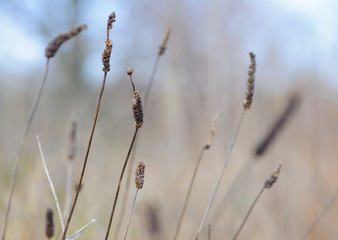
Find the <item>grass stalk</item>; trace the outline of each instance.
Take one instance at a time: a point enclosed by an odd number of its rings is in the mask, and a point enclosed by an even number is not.
[[[313,222],[303,234],[299,239],[301,240],[305,240],[317,225],[320,221],[327,213],[330,209],[334,203],[336,199],[338,196],[338,187],[337,189],[333,195],[330,199],[325,205],[323,209],[319,215],[316,218]]]
[[[107,37],[105,42],[106,46],[102,55],[102,59],[104,75],[100,92],[97,104],[93,122],[90,135],[88,144],[83,165],[76,192],[68,217],[65,227],[65,230],[63,231],[62,240],[64,240],[66,237],[70,222],[72,218],[73,214],[78,198],[87,164],[89,154],[93,138],[98,117],[101,104],[107,76],[107,74],[110,70],[110,58],[113,44],[109,37],[109,33],[111,28],[112,30],[112,25],[116,17],[115,12],[112,12],[109,16],[107,23]]]
[[[42,80],[32,108],[28,118],[25,130],[22,138],[20,144],[18,153],[16,156],[14,169],[11,181],[11,184],[8,198],[3,222],[2,235],[2,240],[5,240],[6,233],[9,217],[13,195],[14,190],[15,188],[18,170],[20,164],[23,151],[27,137],[35,114],[39,103],[41,98],[45,83],[47,78],[49,67],[49,62],[50,58],[47,58],[44,75]]]
[[[228,162],[231,155],[232,150],[238,134],[242,121],[246,111],[246,109],[244,108],[240,116],[240,118],[237,124],[237,126],[230,145],[228,152],[225,159],[224,164],[219,177],[216,184],[213,192],[204,214],[203,218],[201,222],[195,238],[197,240],[202,230],[209,213],[210,210],[213,203],[220,184],[226,168]]]
[[[205,210],[205,212],[203,218],[201,222],[195,238],[197,240],[202,230],[209,213],[210,210],[215,198],[217,192],[225,171],[225,169],[230,158],[234,144],[236,140],[240,127],[246,111],[251,107],[253,99],[254,91],[255,74],[256,70],[256,64],[255,55],[253,52],[249,52],[250,62],[248,73],[247,86],[247,90],[245,94],[245,98],[243,104],[243,109],[236,127],[235,132],[232,138],[227,154],[225,158],[224,164],[218,179],[211,197],[209,202]]]
[[[197,161],[194,170],[193,175],[188,188],[188,191],[185,198],[184,203],[175,232],[174,239],[175,240],[179,237],[178,236],[183,219],[187,208],[188,203],[190,198],[193,185],[194,184],[198,169],[203,155],[205,151],[209,149],[211,145],[211,143],[215,133],[215,128],[216,120],[219,115],[219,113],[217,113],[213,119],[211,128],[210,135],[206,143],[201,150]]]
[[[144,112],[146,111],[151,91],[152,87],[158,68],[159,62],[165,51],[167,47],[167,42],[168,42],[171,30],[171,27],[168,27],[165,35],[164,36],[162,44],[159,48],[159,50],[155,61],[153,67],[151,74],[150,79],[147,85],[144,96],[143,105]],[[122,223],[124,218],[127,201],[129,189],[130,189],[130,184],[132,172],[132,166],[135,158],[135,154],[137,151],[138,142],[138,138],[136,138],[134,146],[134,150],[133,151],[132,150],[130,167],[128,169],[127,176],[126,185],[122,201],[121,212],[121,214],[118,220],[117,226],[116,230],[114,234],[114,239],[117,240],[121,226]]]
[[[39,147],[39,151],[41,156],[41,158],[46,176],[50,186],[54,199],[59,217],[62,230],[63,232],[65,228],[63,219],[60,206],[56,193],[54,186],[49,173],[46,163],[44,155],[42,149],[40,140],[38,135],[36,136],[38,147]]]
[[[233,240],[236,240],[238,236],[242,230],[247,221],[247,220],[251,213],[254,207],[260,198],[265,189],[271,188],[277,180],[281,169],[282,164],[280,163],[270,176],[265,182],[262,188],[259,192],[258,194],[251,205],[246,215],[239,228],[235,234],[233,238]]]
[[[143,111],[141,98],[139,95],[138,91],[136,91],[135,86],[132,79],[133,69],[131,68],[126,72],[129,76],[132,87],[134,97],[132,109],[133,109],[135,131],[124,162],[123,168],[122,168],[119,180],[117,189],[115,195],[114,201],[110,217],[106,233],[105,239],[107,240],[109,235],[111,226],[115,211],[120,190],[121,184],[128,161],[134,145],[135,141],[139,128],[141,128],[143,124]]]

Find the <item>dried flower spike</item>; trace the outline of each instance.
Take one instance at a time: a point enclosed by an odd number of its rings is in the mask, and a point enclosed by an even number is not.
[[[254,89],[254,85],[255,77],[254,75],[256,71],[256,63],[255,56],[253,52],[249,52],[250,60],[251,64],[250,64],[248,72],[247,89],[246,95],[245,99],[243,103],[243,107],[248,110],[251,106],[253,99]]]
[[[53,215],[53,210],[51,208],[47,208],[46,215],[46,225],[45,229],[46,235],[48,239],[52,238],[54,234],[54,230]]]
[[[58,34],[52,41],[50,41],[46,49],[45,50],[45,56],[48,58],[50,58],[54,56],[61,45],[66,41],[70,39],[78,34],[82,31],[87,29],[87,25],[86,24],[82,24],[80,25],[74,27],[74,28],[67,32]]]
[[[145,165],[141,160],[138,164],[138,166],[135,173],[136,174],[135,179],[136,187],[137,189],[141,189],[143,188],[144,180]]]
[[[170,25],[167,29],[166,34],[164,36],[162,44],[159,48],[158,55],[162,55],[165,51],[167,47],[167,45],[169,38],[171,30],[171,29]]]
[[[135,86],[132,79],[132,75],[134,71],[131,67],[127,71],[127,75],[129,75],[130,81],[132,85],[134,98],[132,106],[134,118],[134,124],[135,128],[141,128],[143,124],[143,110],[141,97],[139,96],[139,92],[135,90]]]
[[[112,23],[116,21],[115,19],[116,17],[115,12],[112,12],[109,16],[107,23],[107,37],[105,41],[106,45],[106,47],[103,52],[102,55],[102,60],[103,66],[104,66],[102,70],[106,73],[110,71],[110,61],[111,53],[113,45],[112,41],[109,38],[109,33],[111,28],[112,30]]]
[[[204,148],[207,149],[209,149],[211,145],[212,141],[212,139],[213,139],[215,135],[216,125],[216,121],[220,113],[219,111],[214,117],[212,121],[210,133]]]
[[[282,165],[282,163],[279,163],[279,164],[275,170],[273,172],[269,178],[265,181],[264,186],[266,188],[271,188],[276,181],[277,181]]]

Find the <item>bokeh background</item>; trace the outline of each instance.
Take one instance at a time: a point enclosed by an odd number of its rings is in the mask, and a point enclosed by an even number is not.
[[[98,220],[80,237],[84,239],[100,239],[104,237],[121,168],[134,130],[131,108],[132,93],[126,70],[133,66],[135,87],[143,94],[148,83],[162,38],[168,26],[172,27],[168,48],[160,61],[145,117],[145,124],[139,132],[136,161],[143,160],[146,165],[145,187],[139,193],[129,235],[129,239],[172,239],[197,157],[208,136],[212,118],[220,110],[213,146],[204,155],[181,231],[180,239],[193,239],[197,230],[221,169],[242,108],[249,62],[248,51],[256,53],[257,67],[254,101],[252,107],[246,114],[228,166],[207,223],[211,225],[213,239],[231,239],[264,181],[279,162],[284,162],[280,178],[274,187],[263,194],[241,234],[240,239],[298,239],[320,212],[337,189],[338,171],[338,100],[338,48],[337,41],[338,4],[335,0],[288,1],[257,1],[253,0],[227,1],[132,0],[128,1],[52,0],[48,1],[2,0],[0,6],[0,199],[1,227],[16,155],[29,112],[43,75],[45,63],[44,50],[48,43],[57,33],[66,31],[78,23],[86,23],[89,29],[63,45],[51,62],[46,86],[25,147],[17,185],[14,194],[7,239],[44,239],[45,208],[55,206],[42,166],[35,137],[39,133],[50,173],[62,205],[64,207],[69,133],[73,117],[77,117],[78,127],[77,154],[73,164],[73,185],[76,185],[84,157],[102,78],[101,54],[105,46],[106,22],[109,14],[115,10],[117,18],[110,35],[114,45],[104,98],[84,180],[84,184],[70,229],[72,233],[94,218]],[[253,149],[283,109],[290,95],[296,91],[302,96],[301,106],[266,154],[260,159],[253,159]],[[307,239],[338,239],[338,204],[336,202]],[[233,187],[235,193],[228,193],[243,166],[250,166],[240,184]],[[112,239],[115,231],[125,189],[123,189],[112,231]],[[126,205],[129,213],[135,188],[133,182]],[[125,217],[117,239],[121,239],[127,222]],[[56,232],[61,228],[55,212]],[[207,226],[200,237],[207,240]]]

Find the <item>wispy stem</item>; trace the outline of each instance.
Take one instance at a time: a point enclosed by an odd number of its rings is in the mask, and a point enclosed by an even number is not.
[[[12,200],[14,190],[16,183],[17,176],[19,165],[21,161],[21,158],[26,140],[35,114],[39,103],[41,98],[41,97],[47,77],[49,68],[49,59],[51,58],[47,58],[45,70],[44,75],[42,80],[32,108],[29,116],[27,122],[26,128],[20,143],[19,150],[16,157],[14,169],[11,181],[11,184],[5,212],[3,224],[2,235],[2,240],[5,240],[6,233],[8,222],[9,216]]]
[[[49,173],[46,163],[44,155],[42,149],[39,137],[37,134],[36,139],[37,137],[37,142],[39,149],[43,165],[45,173],[51,189],[55,202],[57,210],[60,220],[62,230],[63,232],[65,228],[62,215],[60,206],[56,193],[54,186]]]

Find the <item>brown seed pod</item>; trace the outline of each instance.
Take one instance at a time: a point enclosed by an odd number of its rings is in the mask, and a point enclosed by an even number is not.
[[[77,35],[82,31],[87,29],[87,25],[86,24],[83,24],[79,25],[74,27],[74,28],[67,32],[58,34],[52,41],[50,41],[46,49],[45,50],[45,56],[48,58],[50,58],[54,56],[61,45],[66,41]]]
[[[54,230],[53,215],[53,210],[51,208],[47,208],[46,215],[46,221],[45,232],[48,239],[52,238],[54,234]]]
[[[136,188],[138,189],[142,189],[143,188],[144,180],[145,165],[141,160],[138,164],[138,166],[135,173],[136,176],[135,177]]]
[[[277,181],[282,165],[282,163],[280,163],[270,176],[265,182],[264,185],[265,188],[271,188],[276,181]]]
[[[256,71],[256,64],[255,55],[253,52],[249,52],[250,59],[251,63],[249,67],[248,74],[247,86],[247,90],[245,99],[243,103],[243,107],[248,110],[251,106],[253,99],[254,89],[254,85],[255,77],[254,75]]]

